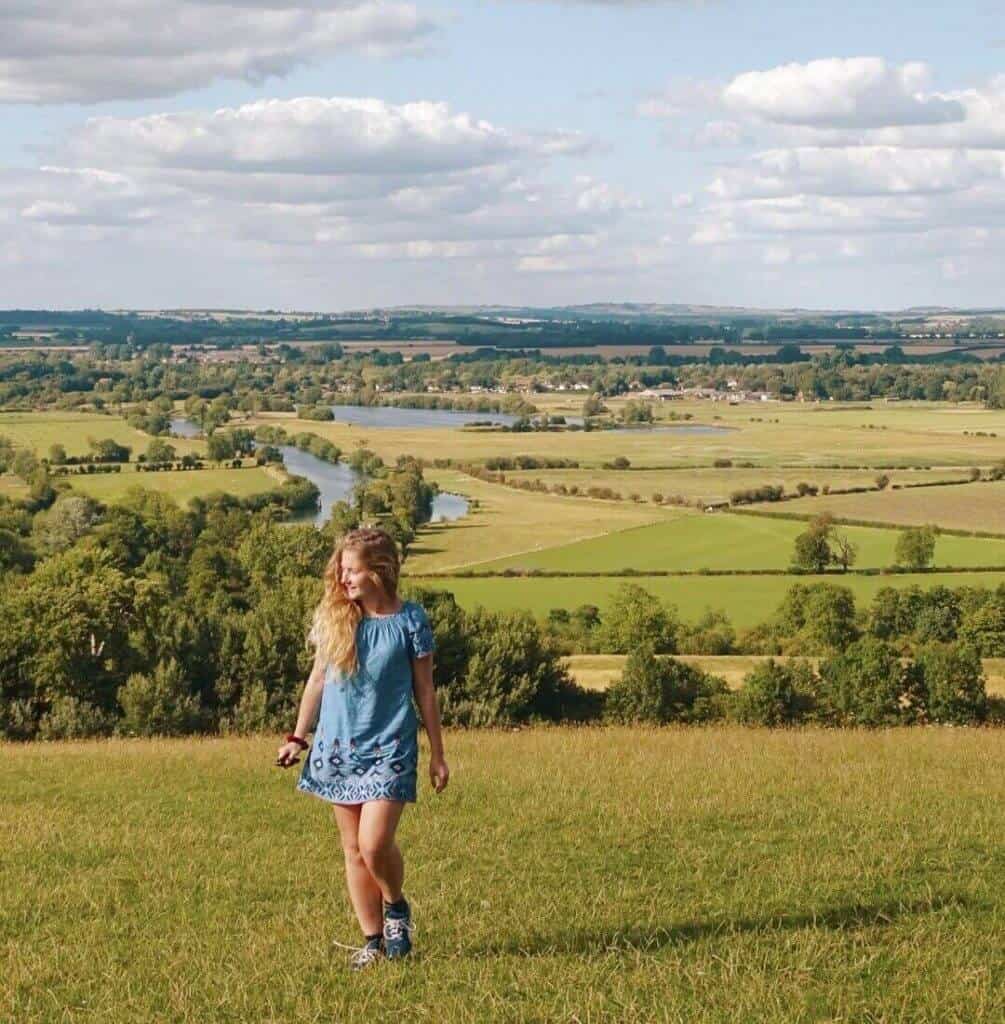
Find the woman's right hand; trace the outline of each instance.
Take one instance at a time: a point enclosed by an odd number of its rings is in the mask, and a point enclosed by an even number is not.
[[[303,748],[295,742],[287,742],[279,748],[275,765],[285,768],[289,767],[295,764],[299,763],[299,754]]]

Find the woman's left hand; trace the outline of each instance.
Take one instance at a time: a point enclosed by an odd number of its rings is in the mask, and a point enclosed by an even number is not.
[[[446,788],[449,780],[449,769],[445,759],[442,758],[430,759],[429,768],[430,779],[435,792],[440,793]]]

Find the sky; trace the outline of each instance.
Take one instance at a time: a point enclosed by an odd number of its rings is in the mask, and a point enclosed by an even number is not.
[[[816,4],[743,0],[466,0],[449,4],[384,0],[0,0],[0,308],[234,308],[327,311],[416,304],[556,305],[595,302],[685,303],[780,308],[895,310],[912,306],[1005,307],[1005,8],[1001,1]]]

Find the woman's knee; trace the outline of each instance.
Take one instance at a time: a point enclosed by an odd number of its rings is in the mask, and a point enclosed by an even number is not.
[[[394,845],[393,838],[379,837],[366,837],[359,840],[358,846],[359,852],[365,864],[369,867],[382,862]]]

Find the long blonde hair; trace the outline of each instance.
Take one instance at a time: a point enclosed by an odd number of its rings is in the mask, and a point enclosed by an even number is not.
[[[359,554],[373,582],[381,586],[389,598],[396,599],[400,564],[396,544],[388,533],[378,528],[362,528],[350,531],[340,540],[327,564],[324,574],[324,594],[315,611],[309,638],[323,660],[335,668],[340,675],[349,675],[357,670],[356,628],[364,615],[361,606],[347,595],[341,581],[341,566],[343,554],[350,550]]]

